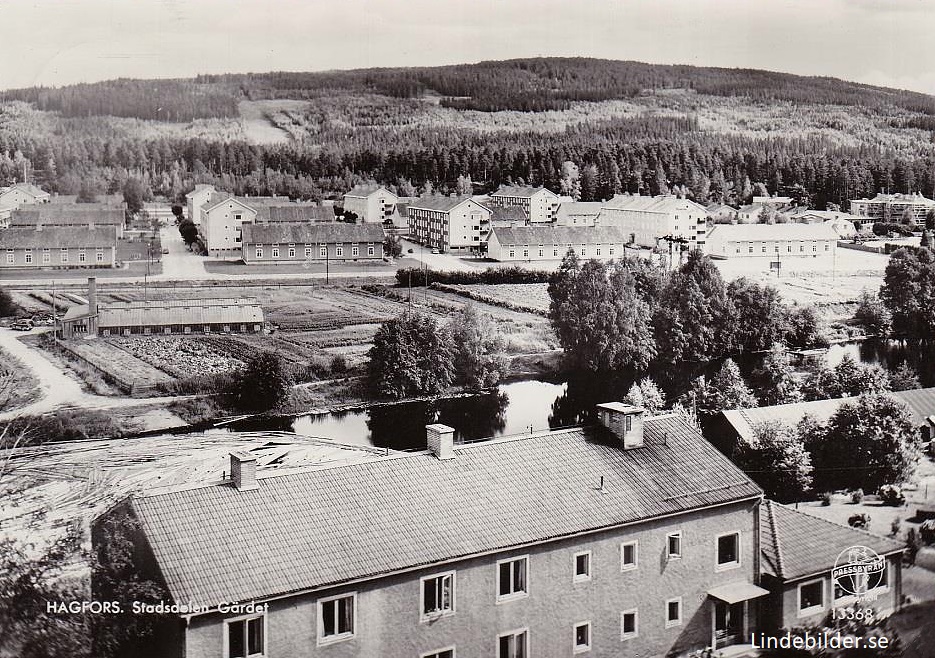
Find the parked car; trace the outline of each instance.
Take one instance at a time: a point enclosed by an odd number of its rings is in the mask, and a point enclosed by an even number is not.
[[[433,248],[431,251],[432,254],[439,254],[439,250],[437,248]]]
[[[54,326],[55,322],[55,318],[50,314],[37,314],[32,317],[31,321],[34,326]]]
[[[11,329],[19,331],[28,331],[33,330],[34,326],[31,320],[27,319],[18,319],[11,325]]]
[[[406,251],[411,254],[412,252],[413,254],[413,249],[411,248],[410,248]]]
[[[167,247],[163,247],[162,250],[162,254],[167,254],[169,253],[169,249]]]

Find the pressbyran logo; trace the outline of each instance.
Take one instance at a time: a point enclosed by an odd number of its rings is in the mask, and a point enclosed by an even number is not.
[[[845,593],[861,598],[868,598],[868,593],[880,586],[883,581],[885,566],[885,559],[866,546],[856,545],[848,548],[841,552],[836,560],[832,573],[832,582]]]

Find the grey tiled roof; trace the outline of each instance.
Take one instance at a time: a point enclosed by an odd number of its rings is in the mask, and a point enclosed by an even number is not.
[[[281,222],[269,224],[248,224],[243,227],[243,244],[354,243],[378,243],[384,240],[382,225],[372,223],[354,224],[339,222],[312,224],[303,224]]]
[[[522,226],[513,228],[497,227],[493,229],[501,245],[558,245],[571,244],[575,245],[584,244],[620,244],[626,242],[626,236],[622,230],[614,226],[597,227],[549,226]]]
[[[760,514],[761,552],[763,560],[763,572],[788,581],[831,570],[841,552],[855,545],[866,546],[881,555],[903,550],[906,546],[898,541],[878,536],[868,532],[835,523],[791,508],[772,501],[764,501]]]
[[[553,195],[555,194],[543,187],[525,186],[515,186],[501,185],[499,189],[490,195],[492,197],[498,196],[511,197],[530,197],[543,190]]]
[[[334,206],[321,206],[309,203],[291,203],[286,205],[261,206],[256,208],[257,213],[256,222],[293,222],[297,223],[327,221],[332,223],[335,219]]]
[[[116,245],[117,236],[114,227],[96,227],[92,229],[85,227],[45,227],[40,230],[30,227],[14,227],[0,231],[0,249],[21,248],[31,248],[35,249],[48,248],[108,248]]]
[[[200,299],[157,301],[110,302],[99,307],[99,324],[101,328],[114,327],[144,326],[224,324],[255,324],[264,322],[264,315],[262,309],[256,299],[225,299]]]
[[[462,195],[464,196],[430,196],[414,199],[410,202],[408,207],[410,211],[414,209],[423,209],[441,211],[446,212],[467,201],[472,199],[470,196]]]
[[[40,204],[33,206],[25,207],[13,212],[12,217],[12,224],[21,226],[52,225],[85,225],[90,223],[116,226],[125,224],[125,214],[123,209],[111,205],[97,204]]]
[[[491,222],[518,222],[523,225],[527,220],[527,216],[524,210],[520,206],[499,207],[495,206],[490,208],[491,212]]]
[[[645,446],[627,451],[610,441],[604,430],[569,430],[456,446],[454,459],[443,461],[426,452],[380,458],[356,464],[260,478],[258,490],[240,491],[228,484],[131,496],[130,502],[174,599],[210,605],[291,593],[533,543],[760,496],[762,491],[678,415],[665,415],[644,421]]]

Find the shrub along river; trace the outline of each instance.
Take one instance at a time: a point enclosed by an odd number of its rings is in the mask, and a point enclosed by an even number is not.
[[[253,418],[229,425],[233,431],[292,430],[299,434],[326,438],[349,444],[362,444],[401,450],[425,448],[425,425],[436,421],[456,428],[456,440],[465,441],[548,429],[577,424],[588,418],[596,403],[622,399],[632,381],[601,381],[595,377],[582,378],[569,378],[552,381],[536,378],[507,381],[491,391],[476,395],[377,406],[367,409],[278,418]],[[887,369],[893,369],[906,360],[918,371],[922,386],[935,386],[935,342],[866,340],[858,342],[834,345],[820,356],[832,367],[848,353],[862,363],[878,364]],[[721,364],[717,362],[673,378],[661,373],[650,373],[665,389],[670,398],[684,391],[694,376],[714,372]],[[741,369],[746,376],[758,365],[763,355],[747,355],[739,360]]]

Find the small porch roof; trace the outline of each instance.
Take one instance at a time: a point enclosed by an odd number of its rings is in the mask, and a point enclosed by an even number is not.
[[[709,596],[725,602],[729,604],[733,604],[767,595],[770,591],[750,583],[741,581],[716,587],[708,591]]]

